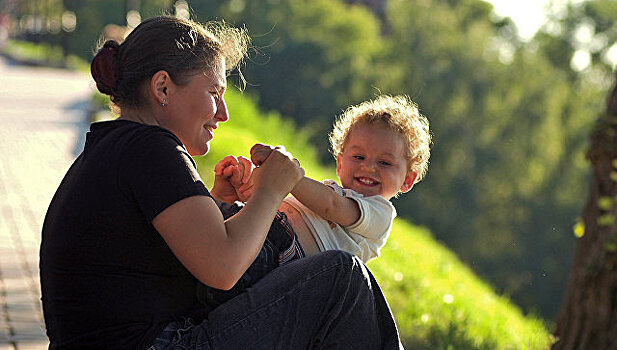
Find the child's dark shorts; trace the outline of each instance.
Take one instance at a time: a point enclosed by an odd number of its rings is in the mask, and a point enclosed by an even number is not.
[[[226,291],[210,287],[200,283],[197,288],[197,297],[199,301],[213,309],[223,303],[235,297],[257,282],[268,273],[274,269],[290,261],[304,257],[305,255],[298,241],[297,236],[287,221],[286,215],[281,212],[277,212],[264,243],[257,257],[240,279],[231,289]],[[226,218],[234,214],[242,207],[236,205],[232,206],[223,203],[218,205]]]

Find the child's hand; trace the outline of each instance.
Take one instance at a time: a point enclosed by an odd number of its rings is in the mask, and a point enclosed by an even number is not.
[[[251,178],[252,172],[254,168],[251,162],[248,158],[241,156],[237,157],[231,156],[227,156],[220,161],[215,167],[215,183],[211,192],[217,198],[229,203],[239,200],[245,202],[251,197],[253,190],[253,183]]]
[[[300,166],[299,161],[292,156],[283,146],[279,146],[273,147],[268,145],[256,144],[251,149],[251,160],[257,167],[254,172],[252,177],[255,184],[255,188],[266,189],[286,196],[304,175],[304,171]]]
[[[254,184],[253,185],[252,174],[255,167],[249,159],[243,156],[239,156],[237,165],[232,173],[230,181],[234,187],[240,201],[245,202],[252,196]],[[224,174],[227,168],[223,170]]]
[[[271,146],[258,143],[252,147],[250,151],[251,159],[252,163],[256,166],[262,165],[272,152],[275,148]]]

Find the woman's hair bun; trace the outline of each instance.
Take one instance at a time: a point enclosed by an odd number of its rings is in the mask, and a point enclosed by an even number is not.
[[[116,87],[117,77],[117,57],[119,45],[117,41],[113,40],[107,40],[95,56],[91,64],[91,73],[93,78],[96,83],[97,88],[102,94],[113,95],[113,92]]]

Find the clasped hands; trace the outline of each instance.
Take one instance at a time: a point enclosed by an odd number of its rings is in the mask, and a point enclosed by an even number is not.
[[[247,202],[254,193],[263,191],[275,194],[284,198],[304,175],[304,171],[297,160],[282,146],[275,147],[257,143],[250,150],[250,160],[243,156],[227,156],[217,163],[214,169],[215,175],[214,185],[210,192],[213,197],[228,203],[238,201]]]

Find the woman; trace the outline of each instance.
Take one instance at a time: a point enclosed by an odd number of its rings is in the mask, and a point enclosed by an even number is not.
[[[92,124],[82,154],[77,158],[60,185],[50,205],[43,227],[40,263],[43,308],[51,349],[292,349],[320,347],[333,348],[398,348],[400,344],[392,316],[374,278],[358,260],[340,251],[295,261],[270,273],[248,291],[210,311],[196,301],[197,283],[230,290],[258,254],[280,203],[303,175],[303,171],[282,148],[274,148],[266,159],[253,159],[261,165],[254,172],[254,193],[241,211],[225,221],[214,199],[234,201],[234,188],[219,175],[211,192],[204,187],[191,156],[208,153],[214,130],[229,118],[225,104],[226,72],[235,67],[245,54],[248,40],[244,32],[218,24],[205,28],[193,22],[163,15],[143,22],[120,44],[108,40],[92,61],[92,73],[98,89],[109,96],[121,114],[117,120]]]

